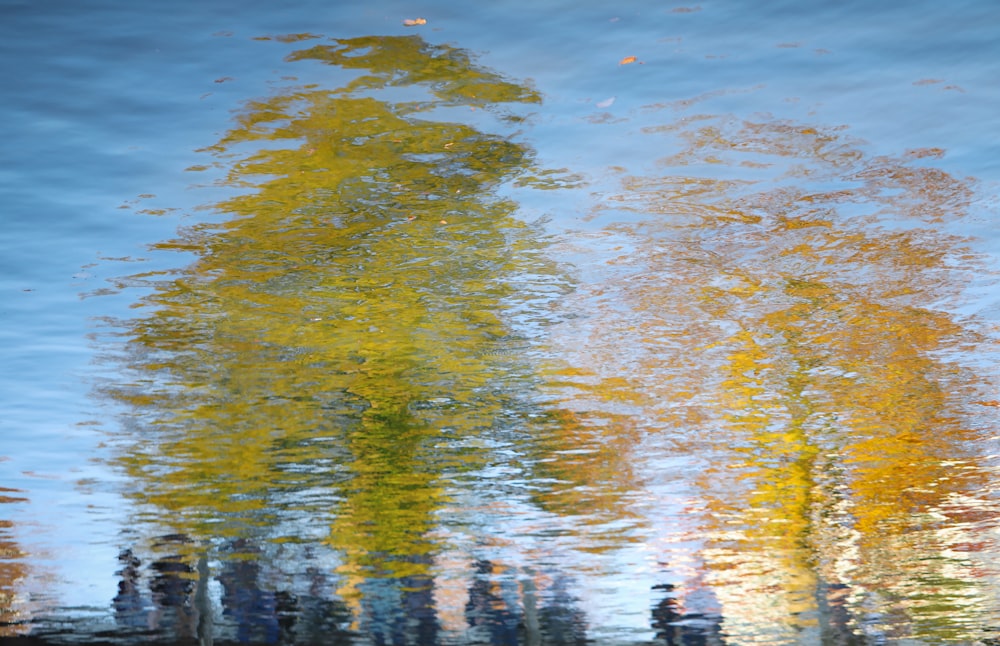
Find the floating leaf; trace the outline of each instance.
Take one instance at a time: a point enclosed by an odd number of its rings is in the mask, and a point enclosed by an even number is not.
[[[413,19],[405,19],[403,22],[404,26],[414,26],[423,25],[427,23],[427,19],[420,17]]]
[[[638,57],[634,56],[628,56],[624,58],[619,62],[620,65],[624,65],[636,62]]]

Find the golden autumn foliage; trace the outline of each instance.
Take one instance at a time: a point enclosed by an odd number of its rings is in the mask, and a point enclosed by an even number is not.
[[[635,438],[612,451],[631,465],[621,478],[655,468],[643,462],[644,451],[672,452],[706,468],[696,475],[704,499],[700,530],[706,538],[704,580],[731,609],[725,616],[731,636],[771,623],[774,640],[816,624],[817,602],[831,590],[851,590],[836,602],[847,608],[874,602],[870,586],[896,585],[906,608],[885,601],[886,625],[914,623],[943,638],[962,634],[961,603],[974,603],[977,572],[968,561],[946,555],[976,540],[936,533],[986,485],[990,467],[976,458],[982,435],[986,378],[973,369],[974,352],[993,351],[975,327],[946,312],[949,304],[959,302],[970,272],[984,270],[964,242],[941,227],[964,216],[975,187],[923,163],[928,156],[871,157],[841,130],[695,114],[647,132],[675,151],[661,161],[663,174],[623,177],[620,191],[595,207],[594,219],[619,211],[643,213],[638,223],[609,225],[596,239],[616,240],[623,253],[607,260],[609,279],[581,289],[565,306],[589,313],[585,340],[566,327],[562,346],[571,364],[592,367],[590,372],[552,380],[552,390],[574,411],[598,409],[621,375],[628,375],[628,393],[615,399],[644,402],[638,410],[608,428],[608,436]],[[913,600],[903,588],[917,570],[940,583]]]
[[[291,59],[317,61],[359,71],[353,82],[336,90],[297,87],[246,105],[233,129],[206,151],[218,157],[234,196],[212,206],[225,220],[195,226],[158,247],[195,253],[196,262],[162,281],[142,303],[144,315],[123,323],[130,353],[124,359],[132,381],[109,389],[110,395],[133,408],[128,436],[123,437],[119,464],[135,481],[134,498],[148,508],[150,521],[204,540],[304,541],[325,524],[327,544],[344,554],[341,573],[349,578],[413,576],[426,569],[436,513],[448,498],[443,481],[490,459],[467,448],[466,442],[493,427],[530,377],[507,349],[526,344],[499,316],[505,309],[544,295],[531,281],[565,282],[537,252],[533,228],[513,216],[513,205],[493,194],[496,186],[531,168],[530,151],[504,136],[486,133],[463,123],[424,117],[423,113],[454,106],[483,107],[515,120],[512,105],[538,103],[538,94],[476,66],[465,52],[448,46],[432,46],[417,37],[367,37],[299,51]],[[387,88],[404,88],[406,101],[379,98]]]

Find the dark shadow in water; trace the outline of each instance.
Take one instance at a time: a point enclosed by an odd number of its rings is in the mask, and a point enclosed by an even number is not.
[[[474,643],[514,646],[525,644],[577,645],[589,643],[586,637],[587,619],[576,606],[576,602],[569,590],[570,580],[557,572],[553,585],[547,590],[544,598],[540,598],[530,576],[519,581],[509,577],[495,576],[500,568],[491,562],[483,560],[475,564],[477,575],[469,591],[465,614],[469,629],[468,638]]]
[[[724,644],[722,626],[722,617],[717,614],[686,611],[680,598],[676,586],[669,584],[661,584],[654,587],[654,590],[661,590],[664,598],[652,609],[652,626],[656,631],[656,639],[667,646],[712,646]]]
[[[222,561],[221,570],[213,577],[203,555],[194,565],[175,555],[162,557],[144,568],[142,562],[130,550],[122,551],[119,591],[113,602],[118,629],[115,639],[169,639],[202,643],[280,644],[309,643],[352,644],[358,635],[344,628],[350,623],[351,614],[344,604],[330,599],[328,576],[317,571],[307,573],[312,579],[309,588],[300,592],[273,589],[261,580],[262,570],[260,561],[249,557],[256,551],[243,541],[237,541],[231,548],[244,557]],[[217,622],[209,589],[213,579],[222,590],[217,602],[221,607],[221,617]]]
[[[262,579],[262,561],[248,558],[226,560],[217,574],[211,575],[203,559],[193,566],[174,556],[165,556],[146,566],[128,550],[121,554],[119,593],[113,601],[119,632],[102,631],[120,642],[138,639],[160,642],[166,637],[178,643],[307,644],[345,644],[366,643],[391,645],[452,643],[442,633],[434,601],[434,581],[426,576],[401,579],[371,579],[361,584],[362,608],[360,623],[343,603],[331,600],[330,575],[313,570],[309,590],[294,592],[271,589]],[[464,611],[468,629],[461,639],[462,643],[502,645],[579,645],[591,642],[586,638],[586,620],[571,592],[572,579],[557,573],[546,574],[555,579],[541,595],[531,578],[515,580],[501,567],[487,561],[476,562]],[[223,612],[214,627],[212,601],[205,596],[214,581],[223,589],[219,600]],[[258,551],[241,540],[232,549],[246,557]],[[676,621],[680,616],[664,615],[661,608],[654,611],[654,621]]]

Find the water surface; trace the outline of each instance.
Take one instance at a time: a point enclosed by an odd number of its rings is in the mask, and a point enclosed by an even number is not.
[[[997,49],[988,2],[873,8],[867,5],[699,3],[404,5],[204,6],[170,2],[151,7],[10,4],[3,25],[4,69],[3,400],[0,634],[55,642],[344,643],[989,644],[997,631],[995,261],[996,149]]]

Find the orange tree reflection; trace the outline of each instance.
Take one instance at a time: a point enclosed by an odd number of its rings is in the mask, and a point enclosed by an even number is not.
[[[660,176],[623,176],[621,191],[596,207],[593,218],[615,221],[617,214],[642,212],[639,224],[610,224],[593,237],[626,250],[608,260],[607,280],[581,291],[572,307],[588,311],[590,336],[584,343],[567,330],[565,346],[574,366],[553,379],[554,387],[575,410],[596,410],[609,392],[627,391],[618,401],[642,402],[634,418],[648,430],[643,443],[696,457],[709,466],[697,477],[703,496],[704,578],[724,602],[726,633],[747,638],[761,630],[779,641],[820,627],[820,613],[839,603],[855,614],[823,629],[850,634],[869,611],[878,615],[867,623],[888,635],[909,631],[940,639],[969,637],[971,609],[986,609],[981,569],[958,551],[989,544],[958,522],[971,505],[989,506],[979,491],[988,484],[989,465],[977,457],[977,441],[982,439],[984,377],[972,370],[972,354],[988,348],[973,326],[947,313],[947,305],[959,302],[971,272],[984,270],[963,239],[947,233],[947,226],[966,214],[975,186],[931,166],[942,150],[918,150],[896,157],[871,157],[841,129],[819,129],[788,122],[694,115],[646,133],[668,139],[677,152],[660,162],[669,170]],[[641,470],[642,454],[633,454],[633,470]],[[576,391],[566,390],[567,373]]]

